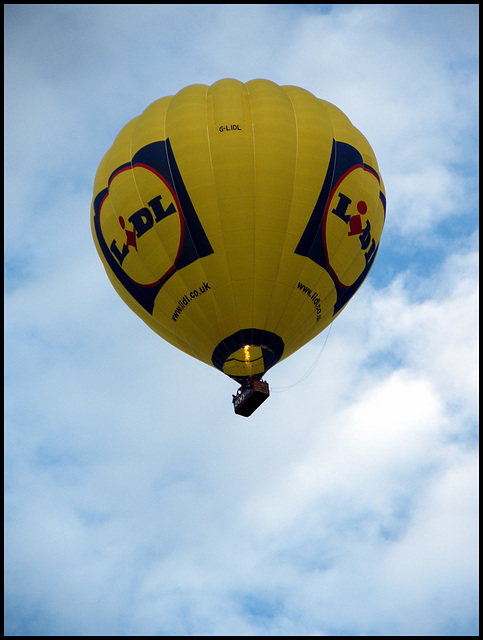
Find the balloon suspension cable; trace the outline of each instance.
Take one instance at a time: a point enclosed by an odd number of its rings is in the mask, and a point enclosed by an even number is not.
[[[285,387],[271,387],[271,391],[277,393],[281,393],[286,391],[296,386],[305,380],[309,377],[316,367],[321,358],[323,352],[326,346],[333,324],[331,323],[324,342],[320,350],[313,363],[306,372],[300,379],[293,383]]]

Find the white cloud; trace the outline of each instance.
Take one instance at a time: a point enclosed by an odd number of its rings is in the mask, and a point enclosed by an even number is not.
[[[476,338],[478,331],[478,286],[477,273],[478,255],[476,251],[470,250],[459,254],[453,254],[438,272],[428,280],[423,280],[424,286],[414,272],[408,271],[403,279],[395,280],[389,289],[373,293],[373,302],[365,319],[379,328],[378,345],[374,344],[374,351],[390,347],[399,357],[403,355],[410,365],[431,379],[445,399],[455,407],[474,407],[478,391]],[[419,297],[422,292],[432,291],[431,297],[411,302],[411,296]],[[473,412],[472,419],[477,418]]]
[[[457,615],[475,622],[477,568],[475,560],[478,546],[476,506],[478,479],[477,475],[478,463],[476,453],[463,453],[449,448],[447,466],[443,474],[429,484],[412,516],[411,523],[404,537],[388,551],[381,565],[381,578],[394,585],[393,597],[397,598],[400,606],[400,628],[406,628],[408,634],[434,633],[437,628],[442,635],[446,623],[451,625]],[[445,611],[443,619],[438,623],[436,617],[441,610]],[[391,605],[386,597],[384,609]],[[410,619],[416,612],[416,619]]]

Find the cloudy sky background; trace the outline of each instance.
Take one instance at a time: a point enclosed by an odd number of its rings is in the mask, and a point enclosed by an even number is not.
[[[6,530],[6,635],[477,635],[477,393],[477,195],[477,5],[5,5],[5,16]],[[372,143],[387,190],[387,221],[378,257],[367,281],[332,328],[268,374],[273,395],[249,420],[234,415],[231,404],[234,382],[161,341],[126,307],[108,282],[90,235],[89,214],[95,169],[121,127],[156,99],[194,83],[210,84],[226,76],[245,81],[259,77],[303,87],[340,107]],[[296,385],[320,356],[311,376]]]

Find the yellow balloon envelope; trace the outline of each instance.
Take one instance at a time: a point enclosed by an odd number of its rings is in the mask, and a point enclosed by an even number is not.
[[[91,213],[92,234],[100,257],[113,286],[126,304],[160,336],[178,348],[242,383],[250,378],[260,378],[271,367],[294,352],[328,326],[363,283],[376,257],[385,218],[385,191],[373,151],[365,138],[338,108],[300,88],[258,79],[245,83],[226,78],[210,86],[198,84],[184,88],[178,94],[158,100],[123,128],[97,169]]]

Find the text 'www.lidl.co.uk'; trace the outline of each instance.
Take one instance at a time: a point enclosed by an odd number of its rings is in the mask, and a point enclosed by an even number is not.
[[[183,310],[187,307],[189,303],[195,299],[200,295],[211,289],[210,285],[204,281],[201,286],[185,295],[178,301],[178,304],[174,311],[172,315],[172,319],[175,323],[178,320],[179,316]]]

